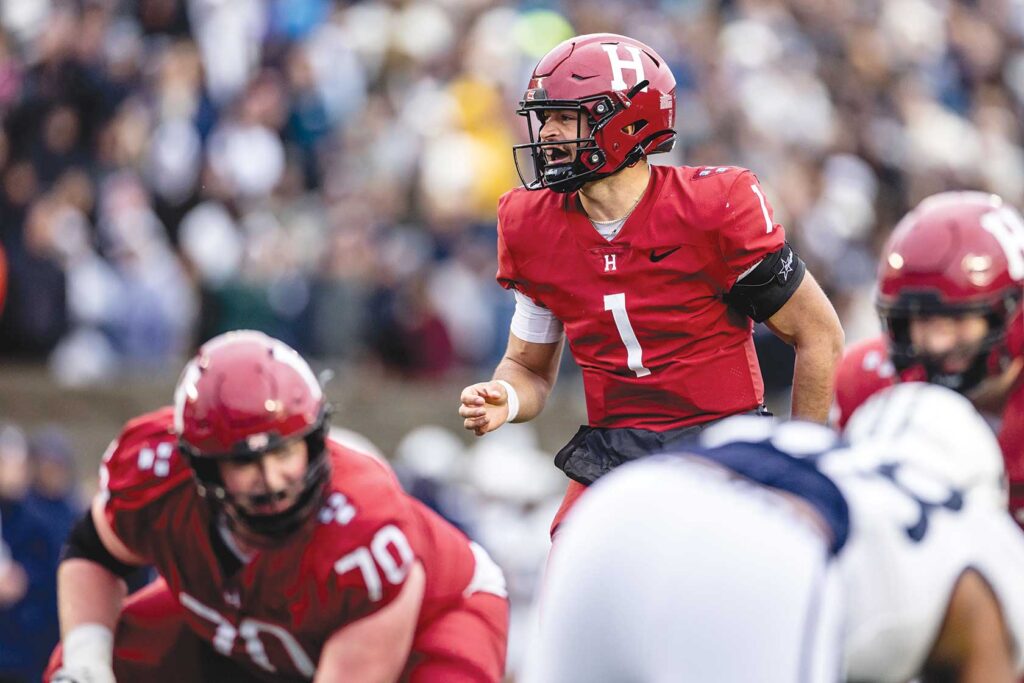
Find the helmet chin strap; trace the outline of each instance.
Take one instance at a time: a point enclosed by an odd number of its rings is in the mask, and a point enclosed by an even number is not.
[[[628,154],[618,166],[608,172],[600,173],[586,169],[578,160],[571,163],[550,167],[564,172],[567,177],[554,181],[548,181],[545,174],[544,187],[560,194],[566,194],[577,191],[587,184],[613,176],[624,168],[634,165],[644,157],[642,146],[638,145],[635,149]],[[585,169],[578,173],[572,173],[577,168]]]

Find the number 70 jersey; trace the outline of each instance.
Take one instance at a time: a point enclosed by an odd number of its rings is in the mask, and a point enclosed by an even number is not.
[[[600,235],[580,207],[578,195],[516,189],[501,197],[498,210],[498,281],[503,287],[515,289],[547,309],[563,324],[572,353],[583,373],[590,426],[643,428],[659,431],[696,424],[756,408],[763,400],[763,384],[751,334],[752,320],[727,306],[723,298],[742,274],[785,244],[784,229],[774,221],[772,209],[752,172],[736,167],[652,167],[648,189],[617,235],[610,242]]]
[[[170,407],[131,420],[105,456],[101,474],[105,515],[117,537],[132,551],[153,564],[183,608],[187,625],[218,652],[267,680],[312,679],[324,642],[339,628],[380,611],[398,596],[414,562],[424,566],[426,581],[417,629],[423,628],[444,612],[460,606],[471,587],[477,566],[475,551],[463,534],[403,491],[387,464],[327,440],[327,452],[332,472],[322,508],[311,522],[271,547],[264,548],[234,570],[225,570],[223,557],[231,552],[223,540],[215,513],[199,495],[190,470],[176,446]]]

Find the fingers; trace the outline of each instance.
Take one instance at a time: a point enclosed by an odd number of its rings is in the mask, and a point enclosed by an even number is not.
[[[461,403],[465,405],[482,405],[487,402],[494,403],[500,401],[504,396],[504,389],[498,382],[492,381],[471,385],[463,389],[460,398]]]
[[[504,387],[498,383],[493,382],[480,383],[466,387],[462,392],[460,398],[460,415],[468,417],[473,409],[485,409],[488,405],[501,406],[508,399]]]
[[[474,384],[464,388],[460,396],[460,405],[457,413],[464,419],[464,429],[473,431],[475,435],[480,436],[497,428],[498,424],[492,425],[492,416],[494,407],[502,405],[506,398],[504,388],[498,383],[494,381]]]
[[[464,428],[468,430],[473,431],[479,436],[488,431],[490,419],[485,410],[481,407],[478,412],[474,410],[472,414],[467,415],[463,413],[464,406],[460,411],[460,415],[464,416]]]

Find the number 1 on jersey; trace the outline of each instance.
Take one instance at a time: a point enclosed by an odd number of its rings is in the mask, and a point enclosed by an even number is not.
[[[630,322],[626,308],[625,293],[604,295],[604,310],[612,312],[614,322],[627,351],[627,366],[639,377],[650,375],[651,371],[643,365],[642,354],[642,349]]]

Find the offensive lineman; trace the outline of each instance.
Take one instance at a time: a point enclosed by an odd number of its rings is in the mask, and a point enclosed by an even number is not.
[[[327,436],[328,407],[321,388],[307,363],[286,344],[257,332],[226,333],[204,344],[178,380],[174,405],[130,421],[104,457],[101,475],[103,489],[69,538],[58,577],[63,650],[56,651],[46,680],[74,683],[205,681],[383,681],[496,683],[503,678],[508,612],[503,575],[481,547],[403,491],[386,463],[338,444]],[[143,564],[154,564],[161,578],[127,600],[121,577]]]

